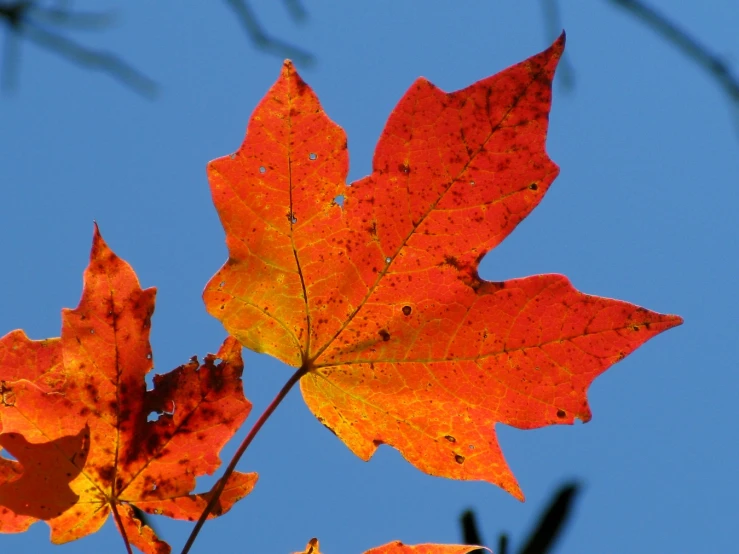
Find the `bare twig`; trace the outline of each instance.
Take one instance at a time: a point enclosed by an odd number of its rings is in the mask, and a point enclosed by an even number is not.
[[[108,52],[88,49],[63,36],[48,31],[40,27],[27,27],[25,34],[28,39],[60,55],[81,66],[106,72],[130,88],[142,95],[152,98],[156,95],[157,86],[155,82],[116,55]]]
[[[88,12],[69,12],[64,7],[43,8],[38,6],[34,0],[20,0],[0,5],[0,20],[4,21],[8,27],[3,62],[2,84],[7,89],[13,85],[17,74],[17,61],[19,57],[18,39],[22,37],[32,41],[40,46],[64,57],[73,63],[87,68],[105,72],[140,94],[151,98],[155,95],[157,87],[155,82],[113,53],[88,48],[52,30],[51,26],[61,26],[85,30],[98,29],[109,25],[112,21],[111,14]]]
[[[296,62],[305,65],[311,64],[315,62],[313,55],[306,51],[298,47],[276,38],[269,36],[263,29],[259,23],[254,12],[249,4],[246,0],[226,0],[227,3],[235,13],[255,47],[255,48],[286,58],[291,58]]]
[[[728,96],[734,107],[737,127],[739,127],[739,80],[724,60],[677,25],[655,9],[638,0],[608,0],[613,4],[626,10],[653,30],[675,46],[696,63],[718,82]]]

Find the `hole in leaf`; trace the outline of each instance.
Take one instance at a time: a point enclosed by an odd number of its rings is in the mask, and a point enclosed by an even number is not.
[[[11,453],[6,450],[2,450],[2,454],[0,457],[1,460],[5,460],[18,461]]]
[[[260,166],[259,168],[259,172],[263,174],[266,173],[266,168],[264,166]]]
[[[225,285],[225,281],[221,281],[219,284],[219,287],[223,287]]]
[[[342,207],[343,209],[344,201],[344,196],[342,195],[337,195],[333,200],[334,203]]]
[[[235,153],[231,153],[230,155],[229,153],[229,158],[233,160],[234,159],[236,158],[236,154]]]
[[[309,159],[312,160],[316,160],[317,158],[317,154],[312,152],[309,155]]]
[[[475,446],[471,444],[468,446],[469,450],[474,450],[475,448]]]
[[[390,257],[386,257],[385,262],[389,264],[391,262],[391,258]]]
[[[147,360],[151,360],[152,358],[152,353],[148,353],[146,356]]]
[[[472,186],[476,186],[474,185],[476,184],[474,180],[472,180],[468,183]]]

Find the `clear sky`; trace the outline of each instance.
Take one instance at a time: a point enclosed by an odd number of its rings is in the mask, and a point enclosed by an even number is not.
[[[294,390],[257,438],[239,468],[261,473],[258,487],[228,515],[205,526],[194,552],[290,553],[317,535],[327,554],[354,554],[398,538],[408,543],[460,541],[458,514],[468,506],[476,509],[484,538],[492,545],[498,532],[506,530],[517,547],[548,496],[567,478],[585,484],[572,521],[556,550],[558,554],[729,552],[736,548],[739,443],[735,424],[739,398],[738,309],[739,118],[722,91],[701,70],[639,22],[604,1],[560,2],[575,87],[556,86],[547,151],[562,170],[543,203],[483,263],[481,275],[493,281],[542,273],[563,273],[583,292],[627,300],[657,311],[682,315],[686,324],[659,336],[596,380],[589,394],[594,419],[588,424],[526,431],[497,427],[504,452],[526,495],[525,504],[489,484],[450,481],[421,474],[390,447],[382,447],[368,464],[358,459],[310,414]],[[226,257],[223,232],[212,204],[204,170],[207,161],[238,149],[251,111],[280,73],[281,59],[255,50],[224,2],[75,2],[77,9],[116,8],[120,22],[112,31],[71,34],[83,43],[115,51],[160,84],[156,100],[142,98],[104,74],[81,69],[34,45],[22,43],[17,90],[0,98],[0,335],[20,327],[36,339],[59,335],[61,308],[77,306],[95,219],[110,247],[133,265],[143,285],[159,288],[152,332],[155,371],[164,373],[196,355],[216,351],[226,332],[206,314],[199,294]],[[349,134],[350,181],[369,173],[373,147],[394,104],[419,74],[448,91],[461,88],[546,48],[553,40],[538,2],[456,1],[311,2],[305,23],[293,23],[281,2],[253,2],[265,29],[310,51],[318,61],[311,67],[296,65],[329,114]],[[730,61],[739,62],[739,9],[734,0],[684,3],[652,1]],[[0,548],[9,552],[123,552],[122,544],[110,519],[100,533],[62,547],[51,547],[44,522],[25,534],[0,536]],[[264,356],[245,353],[245,393],[253,402],[252,422],[293,370]],[[157,528],[176,550],[184,543],[191,524],[155,518]],[[213,480],[201,479],[203,491]]]

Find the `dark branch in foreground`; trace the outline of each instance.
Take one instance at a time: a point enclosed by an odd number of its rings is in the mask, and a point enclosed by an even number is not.
[[[579,486],[574,483],[569,483],[562,486],[555,494],[546,510],[542,513],[538,522],[519,554],[547,554],[555,544],[571,514],[574,500],[578,492]]]
[[[575,483],[566,483],[557,490],[546,509],[541,513],[539,520],[521,548],[517,554],[548,554],[554,546],[571,515],[574,500],[579,490],[579,485]],[[463,544],[472,545],[484,545],[479,533],[475,515],[472,510],[467,510],[462,514],[460,521],[462,528]],[[503,532],[499,537],[497,554],[507,554],[508,548],[508,536]],[[484,554],[486,550],[475,550],[470,554]]]
[[[16,80],[19,54],[17,41],[22,37],[65,58],[75,64],[86,68],[105,72],[139,94],[150,98],[155,95],[157,88],[156,83],[115,54],[86,47],[59,33],[53,27],[65,27],[88,30],[108,27],[112,21],[110,14],[86,12],[70,12],[60,8],[43,8],[36,5],[34,1],[20,0],[0,5],[0,19],[7,25],[6,46],[4,51],[2,84],[5,89],[12,88]]]

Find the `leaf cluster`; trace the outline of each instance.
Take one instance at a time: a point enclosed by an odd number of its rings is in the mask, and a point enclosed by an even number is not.
[[[0,457],[0,532],[22,532],[39,519],[48,522],[53,543],[67,542],[95,532],[112,515],[130,553],[132,545],[149,554],[171,550],[137,514],[150,513],[197,522],[183,552],[187,553],[206,519],[222,515],[254,489],[258,475],[234,471],[238,461],[289,390],[298,383],[310,411],[360,458],[368,461],[381,444],[391,445],[423,473],[461,480],[483,480],[499,486],[523,501],[523,494],[497,443],[494,427],[498,422],[524,429],[591,419],[586,390],[597,376],[657,334],[682,322],[678,316],[662,315],[628,303],[579,293],[562,275],[543,275],[492,283],[478,277],[478,263],[538,205],[559,171],[545,151],[553,75],[564,48],[564,34],[547,50],[463,90],[447,94],[423,78],[415,82],[391,114],[375,152],[372,174],[347,185],[348,156],[345,132],[327,117],[317,98],[289,61],[252,116],[244,143],[236,153],[211,162],[208,171],[213,200],[226,234],[229,258],[204,289],[206,311],[221,321],[229,335],[218,351],[157,376],[150,391],[144,381],[153,366],[149,337],[156,290],[142,289],[132,268],[111,251],[96,228],[79,307],[63,310],[61,336],[36,342],[17,329],[0,339],[0,444],[14,459]],[[195,479],[220,467],[219,451],[248,417],[251,407],[241,384],[241,346],[272,355],[295,368],[295,372],[255,424],[211,492],[194,493]],[[478,547],[454,545],[405,545],[395,541],[365,554],[462,554]],[[319,541],[312,539],[303,553],[320,554]]]

